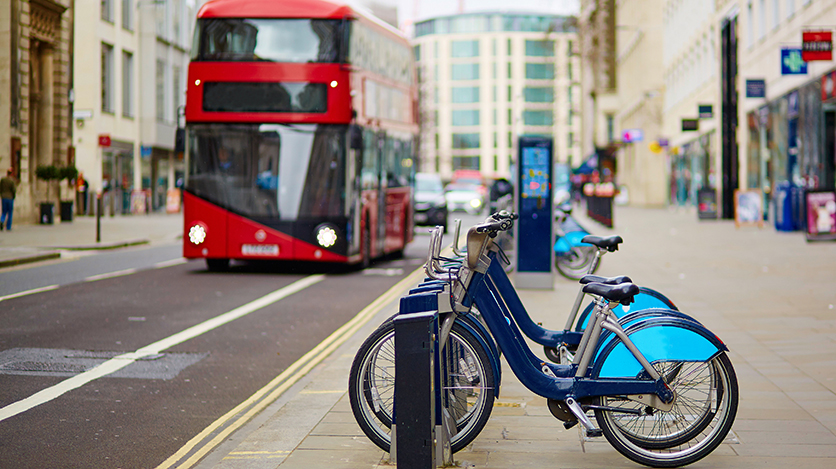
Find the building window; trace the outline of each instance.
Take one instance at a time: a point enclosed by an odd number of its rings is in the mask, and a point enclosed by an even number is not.
[[[507,39],[507,55],[510,56],[512,55],[512,41],[509,37],[509,39]]]
[[[180,109],[182,103],[181,98],[183,93],[181,90],[181,72],[180,67],[174,66],[172,68],[173,95],[172,99],[173,103],[175,125],[179,127],[180,123],[179,121]]]
[[[554,102],[554,89],[550,87],[525,87],[523,90],[524,101],[532,103],[550,103]]]
[[[101,89],[102,111],[110,113],[114,113],[113,92],[113,47],[102,42],[101,51]]]
[[[507,78],[511,79],[512,77],[512,64],[510,61],[507,65]]]
[[[550,40],[525,40],[525,55],[531,57],[554,57],[554,41]]]
[[[114,18],[113,17],[113,0],[101,0],[101,19],[108,22],[113,23]]]
[[[787,7],[786,16],[789,17],[793,16],[795,12],[795,0],[787,0]]]
[[[608,143],[612,143],[615,139],[615,132],[614,115],[608,113],[606,116],[607,140]]]
[[[452,80],[475,80],[479,79],[479,66],[478,62],[473,64],[452,64]]]
[[[523,113],[523,121],[525,126],[549,126],[553,125],[553,112],[550,110],[525,110]]]
[[[474,170],[480,170],[480,161],[478,156],[452,156],[452,168],[454,171],[459,169]]]
[[[479,93],[480,95],[479,87],[453,87],[451,97],[452,95],[452,103],[475,103],[479,102]]]
[[[513,146],[513,136],[512,132],[508,132],[507,134],[507,138],[508,148],[512,148]]]
[[[498,148],[498,134],[497,132],[493,132],[493,146],[494,148]]]
[[[439,150],[440,146],[440,135],[437,133],[435,133],[434,138],[435,150]]]
[[[126,51],[122,51],[122,114],[126,117],[134,117],[133,102],[133,55]]]
[[[156,119],[159,121],[165,121],[165,115],[165,62],[158,59],[156,62],[156,76],[155,80],[156,102]]]
[[[480,117],[479,110],[452,110],[452,126],[474,126],[480,124]]]
[[[494,38],[492,41],[492,54],[495,58],[497,54],[497,40]]]
[[[748,46],[752,47],[754,43],[754,20],[753,5],[751,0],[747,3],[747,38]]]
[[[512,86],[509,85],[507,88],[507,100],[509,103],[513,102],[513,90]]]
[[[480,148],[480,133],[452,133],[452,148],[457,149],[469,149]]]
[[[525,75],[526,79],[554,79],[554,64],[548,63],[526,63],[526,73]]]
[[[492,122],[494,126],[496,126],[498,122],[498,113],[496,109],[494,109],[493,112],[493,118]]]
[[[507,124],[510,125],[508,126],[513,125],[513,116],[512,109],[508,109],[507,112]]]
[[[569,57],[573,56],[574,51],[573,50],[573,42],[574,41],[570,40],[568,41],[567,42],[567,56]]]
[[[451,46],[451,57],[479,57],[479,40],[470,40],[468,41],[452,41]]]
[[[497,101],[497,86],[494,85],[492,89],[492,93],[493,101],[495,104]]]
[[[420,45],[417,45],[413,47],[415,60],[416,62],[420,62],[421,58],[421,53]]]
[[[573,132],[569,132],[568,134],[567,141],[567,146],[568,148],[572,148],[574,145],[574,134]]]
[[[122,0],[122,28],[128,30],[133,31],[133,0]]]
[[[758,40],[764,37],[766,33],[766,5],[765,0],[759,0],[759,9],[758,24],[759,28],[758,33]]]

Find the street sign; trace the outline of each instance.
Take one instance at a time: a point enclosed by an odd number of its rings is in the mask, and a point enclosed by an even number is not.
[[[99,134],[98,139],[98,143],[100,147],[110,147],[111,145],[111,138],[109,134]]]
[[[747,79],[746,82],[746,98],[766,98],[766,88],[764,79]]]
[[[807,64],[802,58],[802,50],[799,48],[783,48],[781,51],[781,75],[805,75],[808,73]]]
[[[698,117],[701,119],[707,119],[713,117],[713,105],[707,105],[699,104],[698,107]]]
[[[829,30],[821,30],[817,31],[802,31],[802,58],[805,62],[816,61],[827,61],[832,60],[832,50],[833,46],[832,37],[832,32]]]
[[[643,140],[643,129],[628,129],[623,132],[622,141],[625,143],[639,142]]]
[[[681,123],[681,127],[682,131],[699,131],[699,119],[682,119]]]

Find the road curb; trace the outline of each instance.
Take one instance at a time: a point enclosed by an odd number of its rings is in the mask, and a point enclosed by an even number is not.
[[[139,245],[150,244],[150,239],[136,239],[132,240],[108,243],[99,243],[87,245],[61,246],[51,246],[50,249],[71,250],[104,250],[115,249]]]
[[[8,267],[18,265],[37,262],[59,258],[61,257],[60,252],[52,251],[39,253],[38,254],[26,255],[8,259],[0,259],[0,268]]]

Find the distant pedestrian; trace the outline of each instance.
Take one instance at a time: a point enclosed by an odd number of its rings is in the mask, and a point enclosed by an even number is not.
[[[16,194],[16,183],[13,177],[14,170],[10,167],[7,171],[7,176],[0,180],[0,199],[2,199],[2,213],[0,216],[0,232],[4,229],[11,230],[12,224],[12,219],[14,207],[14,201]]]

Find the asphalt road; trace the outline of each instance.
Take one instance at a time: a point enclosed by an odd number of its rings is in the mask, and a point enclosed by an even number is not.
[[[209,273],[202,261],[178,262],[177,247],[142,248],[4,271],[0,281],[7,294],[38,286],[55,285],[54,289],[0,301],[3,323],[0,333],[0,468],[155,468],[201,431],[258,391],[425,261],[428,236],[422,227],[403,259],[381,261],[365,271],[270,264],[239,264],[226,273]],[[298,282],[305,287],[272,302],[263,298]],[[101,364],[117,366],[118,371],[95,377],[90,370]],[[73,383],[81,377],[88,377],[78,388]]]

